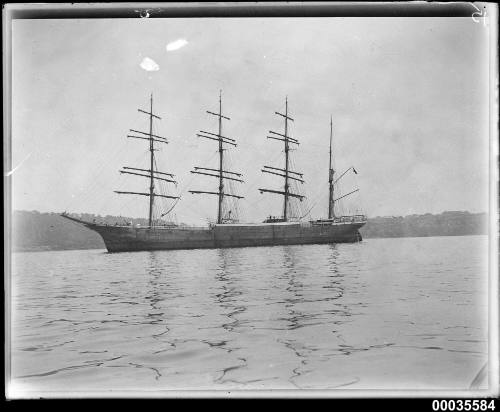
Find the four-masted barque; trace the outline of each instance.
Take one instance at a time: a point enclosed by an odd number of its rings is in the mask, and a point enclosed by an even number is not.
[[[156,170],[155,145],[169,143],[166,138],[153,133],[153,119],[162,119],[153,110],[153,98],[151,94],[149,111],[137,109],[149,117],[149,131],[145,132],[132,129],[127,137],[149,141],[149,168],[124,167],[119,173],[145,177],[149,182],[149,192],[114,191],[119,194],[149,197],[148,226],[114,225],[85,221],[65,213],[61,216],[79,223],[100,234],[109,252],[119,252],[157,250],[262,246],[302,244],[314,244],[356,242],[362,240],[359,230],[366,222],[366,216],[361,214],[345,216],[335,216],[335,205],[340,199],[355,193],[357,189],[335,199],[335,183],[350,170],[355,168],[350,168],[335,179],[335,172],[332,167],[332,141],[333,127],[330,119],[330,141],[328,218],[308,221],[290,218],[290,199],[303,200],[305,196],[291,191],[291,182],[304,183],[303,174],[291,168],[289,154],[291,145],[299,145],[299,141],[289,134],[289,124],[295,120],[290,115],[288,109],[288,99],[286,99],[284,113],[274,112],[284,120],[284,133],[269,131],[267,138],[283,142],[285,159],[284,167],[264,166],[261,172],[281,177],[284,181],[283,190],[259,188],[260,194],[267,193],[283,196],[283,215],[278,217],[269,216],[263,223],[238,223],[223,211],[223,202],[225,198],[242,199],[243,197],[226,190],[226,181],[243,183],[242,173],[224,170],[224,157],[225,145],[237,146],[235,140],[222,134],[222,121],[231,119],[222,113],[222,99],[220,94],[218,112],[206,111],[218,119],[218,129],[217,133],[200,130],[197,136],[212,140],[218,143],[218,168],[195,167],[191,173],[214,177],[218,180],[218,191],[189,190],[191,194],[212,195],[218,198],[217,222],[204,227],[192,227],[184,225],[157,225],[153,216],[154,201],[156,197],[180,200],[178,196],[156,193],[155,188],[155,181],[159,180],[169,183],[176,183],[174,174]]]

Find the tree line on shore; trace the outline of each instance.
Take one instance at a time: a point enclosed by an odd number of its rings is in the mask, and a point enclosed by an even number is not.
[[[12,216],[11,233],[11,245],[13,251],[33,251],[83,249],[96,249],[105,248],[102,238],[95,232],[81,225],[63,218],[58,213],[41,213],[37,211],[14,211]],[[430,214],[390,217],[379,217],[369,218],[367,223],[360,231],[364,238],[411,237],[434,236],[453,236],[487,234],[488,230],[487,213],[472,213],[464,211],[447,211],[440,214]],[[81,214],[76,216],[83,220],[111,224],[147,225],[147,220],[133,218],[113,216],[101,216],[90,214]]]

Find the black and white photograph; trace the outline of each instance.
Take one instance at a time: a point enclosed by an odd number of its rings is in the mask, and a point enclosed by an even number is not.
[[[215,3],[138,3],[6,4],[3,9],[4,55],[4,193],[5,387],[6,399],[144,397],[321,397],[332,398],[397,397],[467,398],[482,411],[494,411],[499,390],[498,299],[498,6],[491,3],[362,3]],[[432,410],[455,410],[446,403],[432,404]]]

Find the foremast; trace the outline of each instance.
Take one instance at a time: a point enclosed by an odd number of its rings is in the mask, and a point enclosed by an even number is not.
[[[303,174],[295,171],[291,171],[289,165],[289,159],[290,143],[299,145],[299,141],[297,139],[293,138],[288,135],[288,121],[294,121],[294,119],[289,116],[288,109],[288,100],[286,96],[285,103],[285,113],[274,112],[275,114],[284,118],[284,134],[279,133],[272,131],[268,132],[274,136],[267,136],[268,139],[272,139],[282,141],[284,142],[285,168],[283,169],[269,166],[265,166],[261,171],[267,173],[279,176],[284,178],[284,187],[283,191],[260,188],[258,189],[261,194],[265,192],[277,194],[284,196],[283,209],[283,216],[282,221],[287,222],[288,220],[288,205],[290,197],[297,198],[302,201],[305,196],[290,192],[289,180],[294,180],[304,184]]]
[[[188,191],[193,194],[210,194],[218,196],[217,224],[222,224],[225,220],[223,214],[223,206],[224,196],[233,197],[241,200],[243,196],[232,194],[225,192],[224,181],[225,179],[235,181],[242,183],[244,181],[240,178],[242,174],[231,171],[224,170],[224,151],[226,150],[223,145],[227,144],[237,147],[236,140],[223,135],[222,134],[222,119],[230,120],[230,118],[222,114],[222,91],[219,92],[219,109],[218,113],[207,111],[208,114],[218,117],[218,134],[202,130],[196,136],[216,141],[218,142],[219,162],[219,169],[200,167],[194,167],[194,170],[190,173],[209,176],[218,178],[219,182],[218,188],[218,192],[192,190]],[[217,174],[206,172],[216,172]]]
[[[149,132],[145,132],[132,129],[129,129],[130,132],[141,135],[127,135],[127,137],[149,141],[150,161],[150,168],[146,169],[131,167],[123,167],[124,170],[118,171],[122,174],[129,174],[149,178],[149,193],[125,191],[115,191],[115,193],[122,194],[129,194],[147,196],[149,197],[149,204],[148,223],[149,227],[153,227],[153,210],[155,197],[160,197],[172,199],[178,199],[180,197],[161,194],[155,192],[155,180],[159,180],[177,184],[175,180],[165,178],[156,175],[174,177],[172,173],[161,172],[154,169],[155,159],[154,153],[156,150],[154,144],[155,142],[159,143],[168,144],[168,140],[164,137],[153,134],[153,118],[161,120],[161,117],[153,113],[153,94],[150,95],[150,110],[148,111],[138,109],[139,112],[149,115]]]

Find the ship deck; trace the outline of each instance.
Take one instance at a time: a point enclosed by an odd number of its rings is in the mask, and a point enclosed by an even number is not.
[[[183,224],[175,225],[168,224],[164,225],[156,225],[151,227],[156,230],[204,230],[208,231],[221,227],[231,227],[235,228],[252,227],[287,226],[298,226],[302,227],[321,226],[338,226],[355,223],[360,224],[364,224],[367,220],[365,215],[355,215],[353,216],[342,216],[331,219],[324,219],[305,221],[270,222],[238,222],[218,224],[210,224],[206,226],[187,225]],[[149,226],[126,224],[113,224],[97,222],[89,222],[65,215],[63,216],[69,219],[81,223],[89,227],[103,226],[120,228],[151,229]]]

